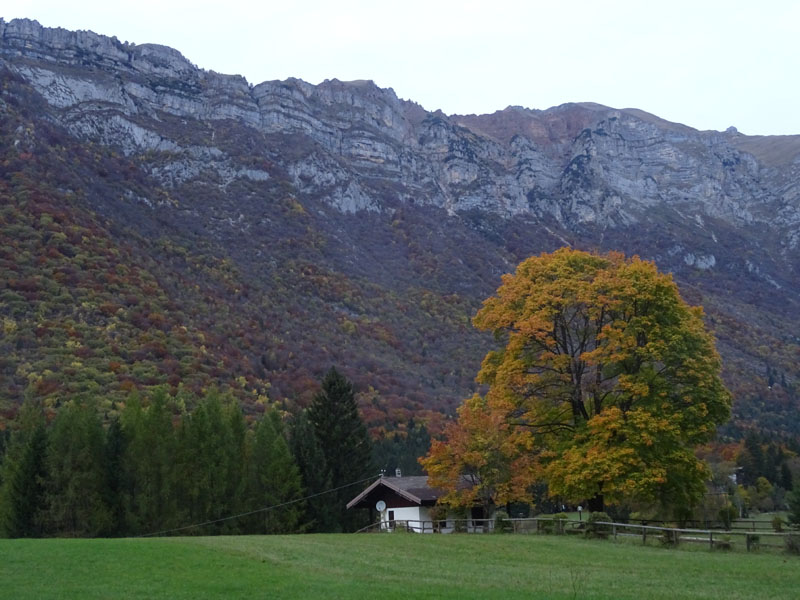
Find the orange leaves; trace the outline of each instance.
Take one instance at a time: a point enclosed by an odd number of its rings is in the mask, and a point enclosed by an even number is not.
[[[455,506],[470,506],[475,503],[493,501],[500,504],[528,498],[528,489],[535,480],[536,462],[534,458],[532,437],[529,432],[509,426],[504,411],[492,409],[483,398],[477,395],[464,402],[458,411],[458,421],[447,426],[445,430],[447,442],[433,441],[429,455],[420,461],[427,472],[432,486],[448,490],[443,502]]]
[[[716,427],[728,418],[731,398],[720,381],[720,359],[701,319],[703,310],[686,305],[670,275],[660,274],[653,263],[615,253],[600,256],[568,248],[522,261],[513,275],[505,275],[496,295],[486,301],[472,321],[477,328],[492,331],[506,346],[486,356],[477,380],[490,386],[485,399],[476,397],[466,402],[459,414],[459,422],[448,431],[448,445],[436,445],[424,466],[440,472],[445,461],[450,485],[457,485],[453,473],[480,473],[497,494],[517,476],[516,465],[525,465],[527,480],[544,475],[552,493],[579,500],[601,493],[610,498],[678,498],[688,502],[697,496],[705,471],[690,451],[692,445],[709,439]]]

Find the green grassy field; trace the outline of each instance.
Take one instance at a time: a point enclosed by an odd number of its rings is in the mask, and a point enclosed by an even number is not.
[[[640,599],[723,598],[727,600],[761,598],[797,600],[800,590],[800,558],[792,556],[664,549],[565,536],[513,535],[439,535],[385,534],[381,535],[309,535],[86,540],[0,540],[0,598],[16,598],[455,598]]]

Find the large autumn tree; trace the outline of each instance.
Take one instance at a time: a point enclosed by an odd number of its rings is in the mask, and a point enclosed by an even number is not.
[[[459,420],[448,432],[448,439],[474,450],[453,454],[446,443],[434,444],[424,463],[434,484],[454,490],[460,477],[504,460],[508,474],[547,482],[550,493],[578,502],[588,499],[590,510],[602,510],[605,501],[655,501],[680,513],[695,504],[703,494],[707,469],[694,455],[693,447],[710,439],[730,414],[730,396],[720,380],[721,366],[712,335],[704,327],[701,308],[688,306],[669,275],[659,273],[653,263],[615,253],[600,255],[568,249],[524,260],[513,275],[505,275],[496,295],[488,299],[473,321],[476,328],[492,331],[503,347],[486,355],[477,379],[489,388],[481,407],[481,420],[492,427],[491,433],[475,426],[474,408],[462,409]],[[486,488],[511,489],[519,500],[520,481],[508,488],[498,464],[490,470],[495,480],[480,483]],[[505,454],[480,441],[488,435],[504,439]],[[526,455],[524,474],[507,468]]]

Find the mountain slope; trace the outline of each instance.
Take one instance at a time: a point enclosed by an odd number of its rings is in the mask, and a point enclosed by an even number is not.
[[[109,303],[139,316],[138,336],[160,327],[165,339],[154,360],[176,361],[183,366],[121,381],[96,377],[97,388],[117,399],[129,388],[181,381],[199,389],[212,384],[230,388],[250,405],[266,392],[273,399],[307,403],[321,374],[331,363],[342,367],[362,391],[362,406],[375,427],[419,413],[435,421],[475,388],[472,379],[492,340],[471,330],[469,317],[522,257],[568,244],[588,249],[615,249],[649,258],[674,274],[689,302],[704,304],[727,366],[725,376],[736,395],[736,424],[797,434],[797,379],[800,254],[800,146],[793,137],[753,138],[732,132],[700,132],[633,109],[618,110],[594,104],[570,104],[542,111],[511,107],[490,115],[449,116],[430,112],[368,82],[326,81],[317,87],[295,79],[250,85],[243,78],[202,71],[169,47],[127,44],[87,32],[46,29],[31,21],[0,22],[3,204],[7,243],[3,293],[21,295],[15,267],[27,278],[51,279],[64,263],[86,274],[87,282],[66,280],[67,290],[102,287],[83,310],[97,337]],[[0,314],[13,320],[1,343],[14,348],[2,364],[1,395],[10,411],[26,390],[58,401],[69,389],[31,384],[43,375],[45,343],[18,340],[22,331],[33,332],[43,311],[12,296],[0,296]],[[47,218],[60,213],[67,227],[87,224],[86,256],[118,256],[101,268],[146,273],[133,279],[130,295],[148,299],[139,311],[114,294],[91,261],[76,264],[75,256],[51,257]],[[67,301],[47,318],[54,324],[76,316]],[[54,358],[45,364],[64,383],[70,380],[69,368]],[[108,356],[129,372],[138,362],[129,354]],[[184,349],[169,346],[180,326],[186,328]],[[38,205],[16,198],[22,188],[42,199]],[[27,240],[31,260],[18,262],[20,241]],[[164,315],[157,328],[145,317]],[[41,291],[48,303],[56,289]]]

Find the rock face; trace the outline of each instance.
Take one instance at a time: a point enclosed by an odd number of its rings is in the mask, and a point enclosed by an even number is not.
[[[217,128],[232,120],[266,134],[300,134],[316,143],[311,153],[283,163],[302,192],[321,196],[342,211],[383,210],[395,201],[428,204],[446,209],[451,214],[478,208],[508,218],[520,215],[552,220],[568,229],[621,227],[652,219],[653,207],[694,218],[712,217],[737,228],[759,223],[771,226],[785,250],[796,250],[800,208],[797,171],[800,160],[800,140],[790,147],[784,165],[766,165],[733,128],[724,133],[697,131],[636,110],[617,110],[593,104],[570,104],[540,112],[512,106],[489,116],[451,116],[428,112],[367,81],[328,81],[316,86],[294,79],[250,85],[244,78],[200,70],[176,51],[163,46],[126,44],[92,33],[43,28],[32,20],[0,21],[3,63],[35,86],[74,135],[121,147],[125,153],[177,152],[181,166],[161,174],[182,181],[197,174],[200,165],[211,160],[225,177],[267,177],[266,173],[232,171],[212,139],[193,145],[164,129],[160,115],[203,122]],[[387,195],[378,181],[391,182],[395,193]]]
[[[43,28],[33,20],[0,21],[0,70],[31,85],[47,103],[46,117],[80,140],[110,146],[134,160],[166,191],[201,185],[215,187],[222,199],[212,207],[174,205],[146,197],[141,203],[162,210],[207,215],[209,229],[238,236],[265,219],[245,210],[242,198],[225,195],[230,186],[281,180],[302,205],[318,202],[345,219],[368,215],[392,221],[397,211],[432,211],[444,236],[455,225],[472,230],[501,249],[497,270],[509,269],[520,254],[569,243],[596,248],[616,248],[653,259],[686,283],[713,275],[715,290],[742,286],[760,291],[744,304],[759,304],[759,294],[780,294],[763,300],[783,319],[797,308],[800,285],[800,136],[748,137],[731,128],[724,132],[700,131],[633,109],[620,110],[594,104],[568,104],[541,111],[512,106],[490,115],[451,116],[431,112],[367,81],[326,81],[316,86],[296,79],[249,84],[244,78],[201,70],[173,49],[151,44],[133,45],[92,33]],[[800,341],[800,329],[773,334],[789,345]],[[494,282],[472,291],[482,295]],[[357,234],[349,248],[358,252]],[[763,360],[750,354],[742,362]],[[357,227],[354,219],[339,227]]]

